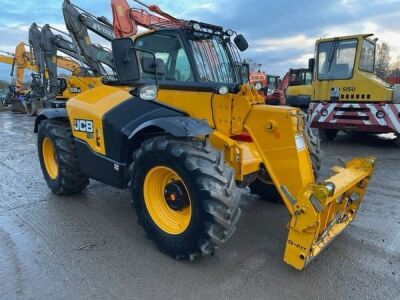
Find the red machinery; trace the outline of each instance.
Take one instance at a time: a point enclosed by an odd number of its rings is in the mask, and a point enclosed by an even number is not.
[[[128,3],[124,0],[112,0],[111,3],[113,15],[113,27],[117,38],[128,37],[137,34],[138,30],[138,25],[147,28],[151,28],[153,24],[158,26],[167,25],[174,25],[179,26],[181,23],[181,21],[166,13],[161,10],[158,6],[154,5],[146,5],[140,1],[136,0],[135,1],[149,9],[151,11],[158,14],[159,16],[149,14],[146,10],[131,8]]]
[[[275,105],[285,105],[284,89],[285,90],[285,78],[281,81],[280,76],[272,75],[268,75],[260,70],[257,72],[251,72],[249,78],[249,82],[254,85],[261,95],[262,94],[266,101],[266,104]],[[287,82],[286,85],[287,88]]]
[[[392,85],[399,84],[400,84],[400,76],[392,76],[387,79],[388,83]]]

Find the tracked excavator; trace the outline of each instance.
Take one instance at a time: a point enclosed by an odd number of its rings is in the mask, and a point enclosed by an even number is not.
[[[25,43],[22,42],[17,45],[15,49],[15,53],[9,53],[3,52],[7,55],[2,55],[2,62],[4,63],[11,64],[11,81],[8,92],[6,98],[6,103],[11,104],[11,111],[18,113],[26,113],[27,109],[26,103],[18,100],[22,98],[27,100],[29,92],[23,89],[23,82],[25,70],[26,69],[36,70],[36,66],[31,63],[29,55],[25,48]],[[9,58],[12,57],[12,60]]]
[[[131,9],[125,0],[113,0],[114,28],[119,38],[112,41],[112,51],[119,84],[99,86],[68,100],[66,109],[45,109],[36,119],[35,130],[38,134],[38,154],[44,177],[50,189],[59,196],[82,192],[92,179],[123,189],[130,187],[138,217],[149,238],[155,242],[161,251],[177,259],[194,259],[203,254],[212,254],[233,235],[241,212],[239,205],[242,189],[256,182],[267,191],[273,188],[280,196],[290,215],[284,261],[297,269],[302,269],[354,220],[372,175],[375,162],[373,157],[356,158],[332,169],[333,175],[324,181],[316,180],[311,157],[312,148],[307,137],[304,119],[299,109],[282,106],[267,106],[252,85],[243,82],[239,51],[245,51],[249,46],[243,36],[220,26],[201,22],[176,19],[155,6],[147,6],[148,9]],[[147,31],[137,34],[138,25],[145,27]]]
[[[102,84],[102,77],[96,74],[90,69],[91,65],[82,56],[78,47],[72,42],[63,37],[61,34],[54,34],[50,25],[46,24],[41,28],[40,37],[40,47],[35,51],[42,53],[48,78],[47,91],[44,102],[48,101],[50,106],[59,107],[65,107],[65,101],[77,94]],[[71,71],[71,76],[65,78],[57,76],[57,66]],[[77,61],[57,56],[58,51],[70,56]]]

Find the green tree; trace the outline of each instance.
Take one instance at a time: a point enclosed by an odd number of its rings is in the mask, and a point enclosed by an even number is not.
[[[377,45],[376,61],[375,66],[375,72],[377,76],[385,80],[389,75],[390,77],[390,70],[391,72],[390,63],[391,60],[390,55],[390,47],[388,43],[384,42],[381,42],[383,43]]]

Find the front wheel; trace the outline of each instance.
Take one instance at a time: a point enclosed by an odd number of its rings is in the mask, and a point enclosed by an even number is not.
[[[177,259],[193,259],[202,254],[211,254],[220,245],[229,239],[235,230],[240,214],[239,204],[241,193],[235,184],[234,171],[225,164],[222,153],[214,149],[206,142],[191,140],[183,140],[163,136],[147,140],[134,154],[131,169],[131,186],[134,204],[139,221],[144,228],[148,237],[156,243],[161,251]]]

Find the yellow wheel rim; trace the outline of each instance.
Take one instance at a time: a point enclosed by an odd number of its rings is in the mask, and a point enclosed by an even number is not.
[[[161,230],[170,234],[177,235],[185,231],[190,223],[191,217],[191,202],[187,187],[186,186],[179,175],[170,168],[162,166],[158,166],[151,169],[146,175],[144,183],[144,199],[146,207],[152,219]],[[172,188],[181,187],[180,192],[177,197],[174,189],[170,189],[172,184]],[[180,207],[171,207],[174,201],[180,201]]]
[[[53,142],[47,137],[45,137],[42,143],[42,151],[43,159],[46,169],[47,172],[50,178],[54,180],[57,178],[58,174],[58,165],[56,157],[56,154]]]

